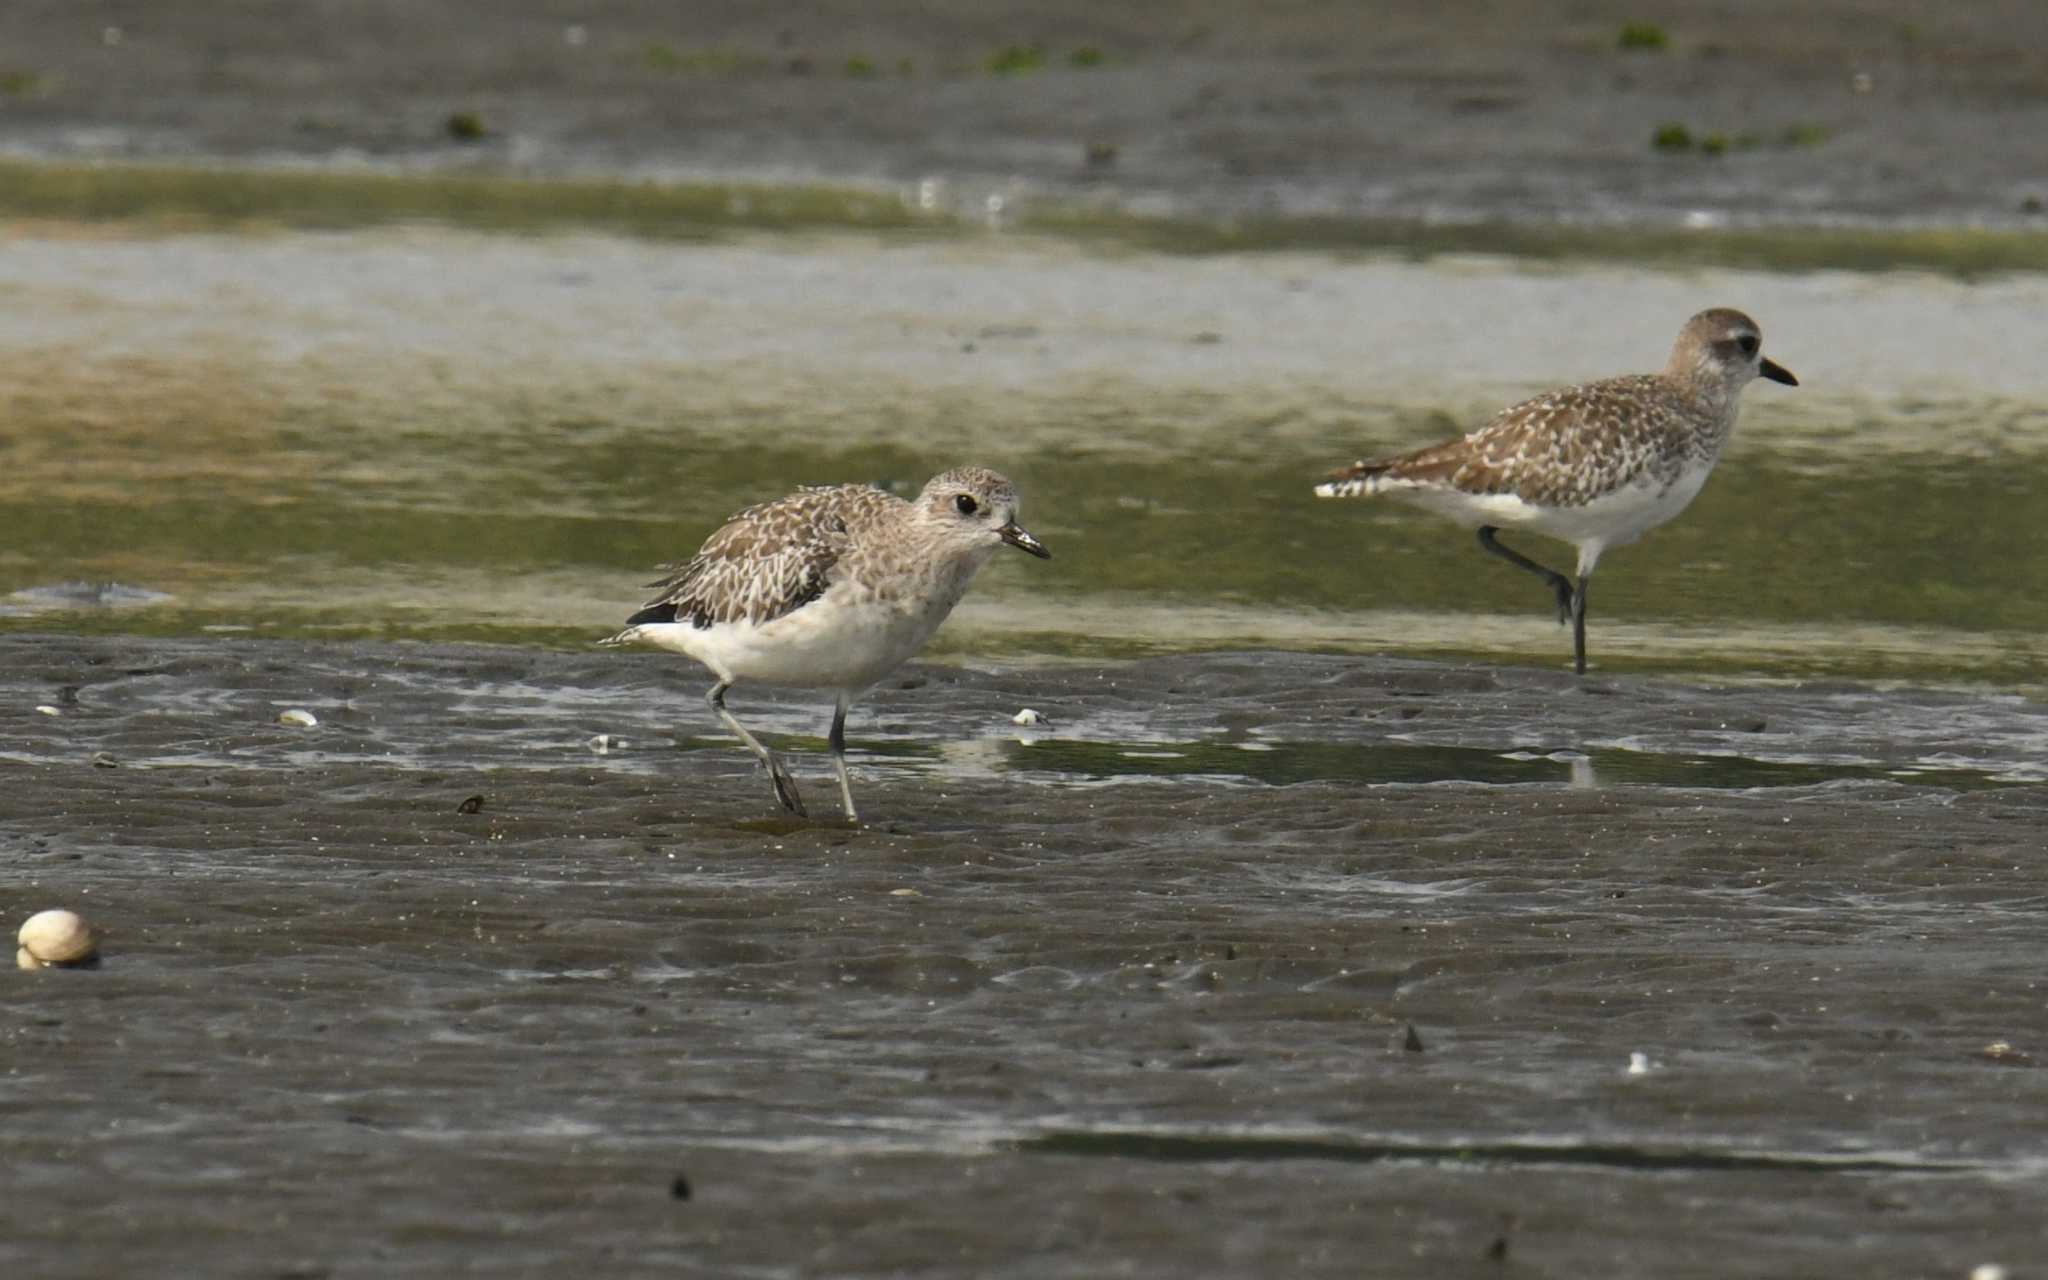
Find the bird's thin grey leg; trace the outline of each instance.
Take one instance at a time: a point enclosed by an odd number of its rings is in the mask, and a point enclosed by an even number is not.
[[[793,777],[775,754],[740,724],[725,707],[724,694],[731,685],[731,681],[720,681],[708,692],[707,701],[722,723],[744,743],[770,772],[778,801],[788,810],[799,816],[807,816]]]
[[[1507,560],[1520,568],[1544,578],[1555,594],[1560,623],[1573,622],[1575,593],[1571,581],[1559,572],[1548,568],[1496,541],[1497,527],[1483,526],[1478,529],[1478,540],[1483,550]],[[1584,647],[1580,644],[1579,650],[1582,657]],[[1579,627],[1582,634],[1582,621]]]
[[[1571,609],[1574,643],[1575,674],[1583,676],[1586,671],[1585,640],[1585,620],[1589,575],[1581,574],[1577,580],[1577,585],[1572,597]]]
[[[838,700],[828,739],[841,791],[845,816],[849,823],[858,823],[859,819],[852,796],[846,756],[845,735],[845,720],[850,707],[850,699],[843,695]]]

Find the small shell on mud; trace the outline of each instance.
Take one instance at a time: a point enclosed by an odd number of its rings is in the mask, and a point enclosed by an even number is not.
[[[19,929],[17,963],[26,970],[53,965],[79,964],[91,960],[96,953],[97,941],[94,931],[82,917],[68,910],[54,909],[40,912],[30,917]]]
[[[1045,722],[1045,717],[1036,710],[1028,707],[1022,709],[1011,718],[1014,724],[1022,726],[1037,725]]]
[[[1980,1051],[1981,1056],[1991,1061],[2019,1065],[2031,1064],[2031,1056],[2016,1048],[2009,1041],[1999,1040],[1986,1044]]]
[[[38,704],[34,709],[39,713],[47,716],[56,717],[63,714],[60,708],[52,705],[44,704]]]
[[[293,708],[280,713],[278,717],[278,723],[293,727],[315,727],[318,723],[317,718],[311,712],[301,709]]]

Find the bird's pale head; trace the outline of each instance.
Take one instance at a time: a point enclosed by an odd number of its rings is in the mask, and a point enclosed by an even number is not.
[[[946,541],[969,549],[1007,544],[1043,559],[1051,558],[1045,547],[1017,523],[1019,501],[1016,489],[1006,477],[985,468],[969,466],[948,470],[926,483],[916,502],[927,523],[938,530]]]
[[[1745,313],[1731,308],[1715,308],[1698,313],[1686,323],[1674,345],[1667,373],[1695,385],[1701,392],[1717,399],[1731,397],[1759,375],[1790,386],[1799,385],[1792,373],[1763,355],[1760,327]]]

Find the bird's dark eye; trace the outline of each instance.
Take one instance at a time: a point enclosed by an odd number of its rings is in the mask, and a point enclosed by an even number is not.
[[[1760,344],[1759,338],[1754,334],[1743,334],[1737,341],[1737,345],[1745,355],[1753,355],[1758,351]]]
[[[963,493],[958,495],[955,500],[956,509],[963,515],[973,515],[978,509],[979,505],[977,501],[972,495]]]

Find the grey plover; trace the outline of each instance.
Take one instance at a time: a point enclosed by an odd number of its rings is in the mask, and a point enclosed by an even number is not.
[[[738,682],[831,689],[837,697],[829,738],[846,818],[858,822],[845,757],[845,719],[853,700],[920,650],[964,594],[977,570],[1004,544],[1048,560],[1047,548],[1017,524],[1018,494],[1008,479],[982,467],[960,467],[937,475],[909,502],[870,485],[814,487],[742,510],[709,537],[694,557],[651,586],[659,592],[603,645],[642,643],[684,654],[704,664],[716,679],[706,697],[714,713],[768,769],[778,799],[789,811],[807,817],[795,780],[779,758],[733,717],[724,704],[725,692]]]
[[[1613,378],[1550,392],[1507,409],[1471,434],[1388,460],[1356,462],[1314,489],[1318,497],[1335,498],[1386,493],[1476,528],[1481,548],[1543,578],[1555,593],[1560,622],[1572,624],[1575,672],[1584,673],[1587,583],[1602,553],[1676,517],[1701,490],[1735,424],[1740,391],[1758,375],[1793,387],[1799,384],[1789,371],[1762,355],[1760,329],[1745,313],[1717,307],[1695,315],[1681,328],[1663,372]],[[1501,543],[1496,537],[1502,527],[1522,528],[1576,545],[1576,583]]]

